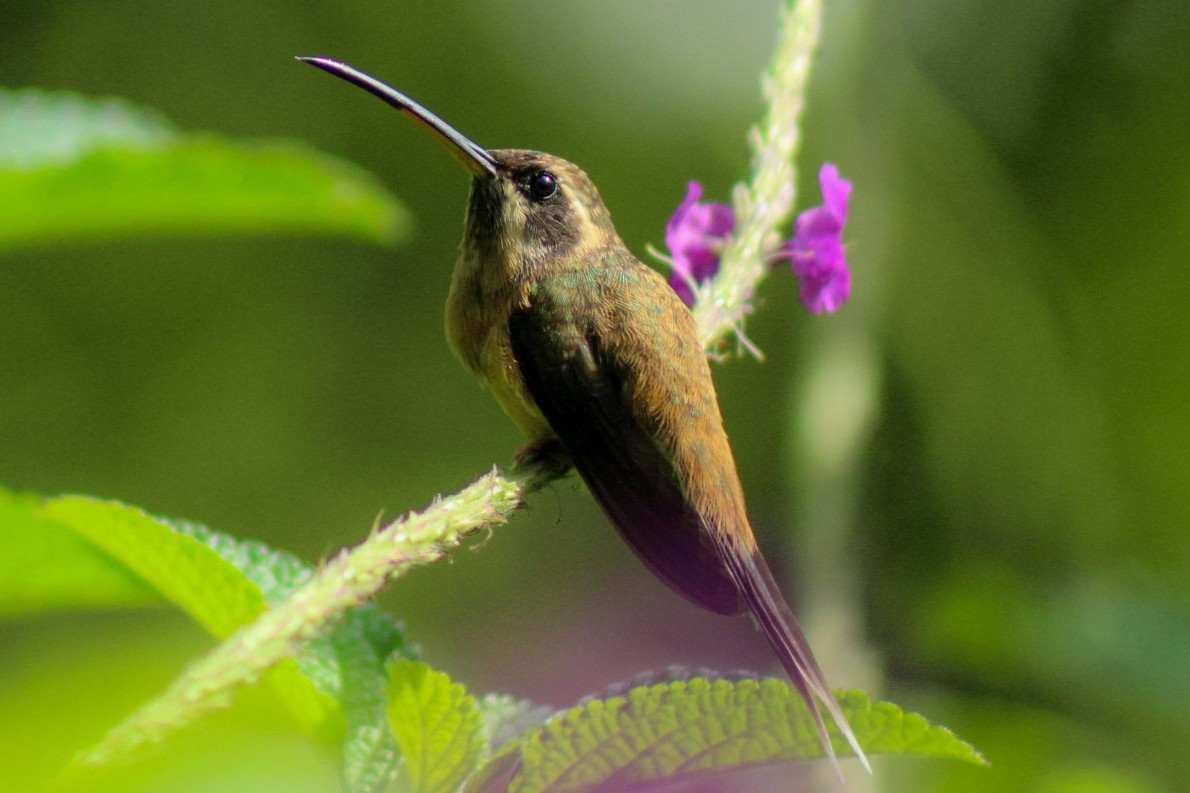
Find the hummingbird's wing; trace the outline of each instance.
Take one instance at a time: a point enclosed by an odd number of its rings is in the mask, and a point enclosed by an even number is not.
[[[755,543],[705,357],[690,313],[659,275],[635,261],[636,268],[603,270],[566,282],[542,282],[531,292],[529,305],[514,311],[509,320],[511,349],[526,388],[606,514],[633,550],[662,581],[691,601],[725,615],[749,608],[812,714],[827,753],[835,757],[818,704],[819,700],[866,767],[866,760],[768,566]]]
[[[700,606],[722,614],[739,614],[744,608],[737,588],[702,526],[700,516],[689,506],[670,459],[657,444],[652,427],[639,421],[629,396],[638,377],[631,367],[611,353],[600,331],[571,320],[577,315],[592,316],[585,311],[571,312],[571,301],[551,299],[548,286],[541,286],[531,307],[513,312],[509,322],[511,349],[526,387],[605,513],[640,559],[671,589]]]

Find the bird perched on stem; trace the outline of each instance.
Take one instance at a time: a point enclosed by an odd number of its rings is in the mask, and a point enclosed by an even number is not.
[[[537,150],[483,149],[404,94],[345,64],[326,58],[300,58],[373,94],[407,115],[438,139],[473,177],[461,250],[452,278],[446,313],[447,340],[461,361],[489,386],[499,403],[530,440],[519,459],[551,458],[574,466],[614,526],[640,558],[665,584],[690,601],[722,615],[751,612],[812,714],[827,755],[836,757],[821,708],[866,767],[868,763],[757,545],[720,412],[708,363],[691,312],[662,276],[635,258],[623,244],[593,183],[579,167]]]

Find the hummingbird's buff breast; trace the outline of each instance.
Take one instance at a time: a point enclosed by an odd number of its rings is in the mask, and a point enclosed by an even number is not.
[[[489,388],[504,411],[530,440],[554,438],[554,433],[527,390],[512,353],[509,337],[508,318],[515,306],[525,302],[524,289],[515,287],[509,280],[488,277],[473,257],[464,250],[454,270],[446,308],[446,333],[449,344],[456,356]]]

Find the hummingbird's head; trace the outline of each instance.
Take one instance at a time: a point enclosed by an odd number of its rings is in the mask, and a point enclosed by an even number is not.
[[[558,157],[536,151],[509,149],[487,151],[494,169],[474,169],[463,245],[482,260],[500,256],[513,268],[537,269],[566,257],[590,252],[619,242],[608,212],[592,181],[579,167]]]
[[[501,261],[505,267],[522,272],[538,269],[573,255],[620,243],[603,202],[589,177],[578,167],[556,156],[528,150],[485,150],[412,99],[351,66],[328,58],[300,57],[301,60],[363,88],[405,114],[433,135],[473,176],[464,240],[464,252],[483,261]]]

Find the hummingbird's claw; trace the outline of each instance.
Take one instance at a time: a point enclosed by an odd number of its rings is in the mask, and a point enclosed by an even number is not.
[[[572,465],[571,460],[560,442],[555,438],[538,438],[530,442],[516,452],[513,456],[513,468],[522,470],[535,468],[552,478],[557,478],[566,474]]]

